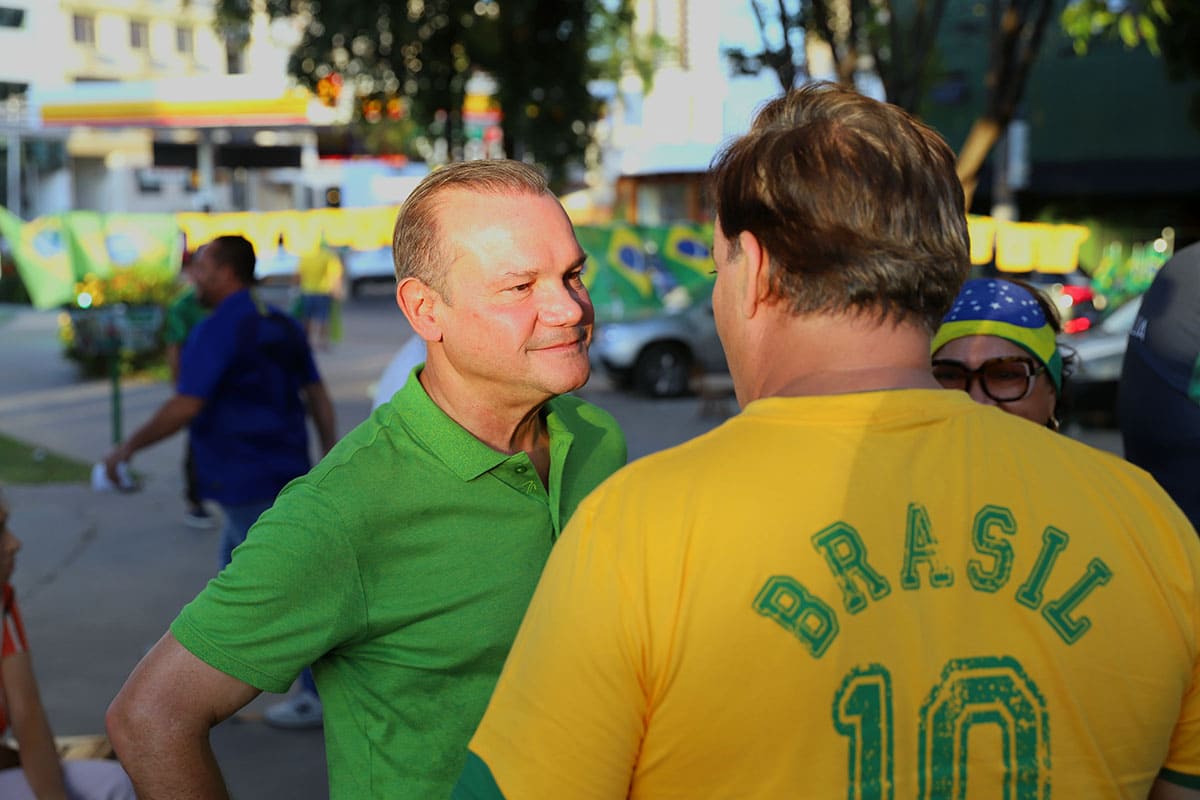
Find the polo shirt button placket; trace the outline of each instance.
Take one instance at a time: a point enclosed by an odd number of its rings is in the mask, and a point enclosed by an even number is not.
[[[525,479],[522,483],[519,477],[518,481],[514,484],[514,488],[519,485],[521,491],[528,495],[537,494],[541,489],[541,485],[537,480]],[[526,464],[515,464],[512,468],[514,473],[518,476],[525,476],[530,470],[530,466]]]

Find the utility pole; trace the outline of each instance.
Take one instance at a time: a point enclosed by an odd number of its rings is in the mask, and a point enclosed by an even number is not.
[[[22,112],[20,98],[10,97],[4,104],[4,127],[6,146],[6,208],[18,217],[23,216],[21,196],[21,132]]]

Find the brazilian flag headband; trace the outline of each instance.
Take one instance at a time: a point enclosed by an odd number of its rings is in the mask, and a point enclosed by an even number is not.
[[[1013,342],[1028,352],[1044,365],[1057,391],[1061,390],[1063,361],[1057,346],[1055,331],[1047,319],[1041,304],[1023,287],[1008,281],[990,278],[968,280],[963,286],[950,311],[944,319],[931,344],[931,352],[935,353],[948,342],[968,336],[981,335],[997,336]]]

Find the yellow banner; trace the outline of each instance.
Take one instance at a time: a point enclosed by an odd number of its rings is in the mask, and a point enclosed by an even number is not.
[[[186,235],[189,249],[194,249],[222,235],[243,235],[251,242],[258,253],[275,250],[281,235],[286,250],[299,256],[315,251],[323,240],[327,245],[365,251],[391,246],[392,231],[398,208],[393,206],[342,209],[330,208],[300,211],[214,213],[210,214],[186,212],[175,215],[177,223]]]
[[[1079,249],[1090,233],[1088,228],[1077,225],[997,221],[991,217],[968,216],[971,264],[982,265],[994,262],[999,271],[1017,273],[1034,270],[1054,274],[1067,274],[1077,269]]]

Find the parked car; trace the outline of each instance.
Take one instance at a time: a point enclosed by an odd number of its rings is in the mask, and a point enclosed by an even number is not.
[[[728,372],[728,367],[716,331],[711,299],[707,298],[680,310],[665,310],[634,318],[598,323],[589,353],[594,368],[601,369],[618,385],[654,397],[674,397],[688,393],[693,372]]]
[[[1061,335],[1059,342],[1065,352],[1075,352],[1075,372],[1064,382],[1063,411],[1067,417],[1092,426],[1110,426],[1115,424],[1116,395],[1129,334],[1135,321],[1141,304],[1139,298],[1125,303],[1110,312],[1089,328],[1077,333]]]
[[[1089,278],[1079,271],[1066,274],[1051,274],[1034,272],[1015,275],[1041,290],[1058,309],[1062,322],[1064,332],[1072,334],[1079,333],[1088,329],[1103,317],[1106,311],[1106,298],[1094,292]]]
[[[365,285],[371,283],[395,283],[395,268],[391,246],[364,251],[350,249],[344,252],[343,261],[348,287],[352,297],[357,297]]]

